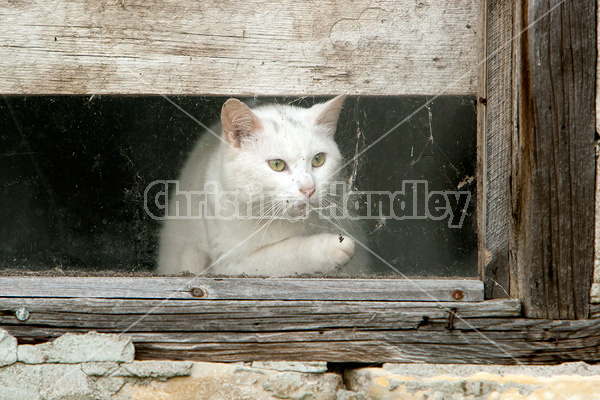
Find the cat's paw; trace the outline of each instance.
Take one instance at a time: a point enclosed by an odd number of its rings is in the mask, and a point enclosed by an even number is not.
[[[347,263],[354,254],[355,242],[348,236],[341,234],[338,235],[334,234],[321,234],[319,239],[321,244],[322,255],[325,259],[325,263],[329,272],[331,272]]]

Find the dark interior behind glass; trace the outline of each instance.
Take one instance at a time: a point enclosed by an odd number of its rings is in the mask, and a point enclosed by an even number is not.
[[[163,97],[83,96],[32,96],[28,97],[4,97],[0,101],[0,269],[19,271],[62,269],[88,271],[152,271],[155,261],[160,223],[149,217],[144,210],[144,191],[152,181],[176,179],[187,154],[205,129]],[[477,250],[475,210],[476,110],[473,96],[444,96],[433,99],[423,96],[405,97],[351,97],[347,101],[338,126],[337,141],[346,159],[350,159],[399,124],[392,132],[346,167],[345,176],[353,188],[362,191],[401,191],[403,181],[428,181],[427,191],[469,191],[472,195],[465,210],[454,209],[456,215],[466,211],[461,227],[449,227],[448,219],[374,219],[366,221],[370,249],[399,271],[410,276],[477,276]],[[217,120],[224,97],[171,97],[172,101],[208,127]],[[270,101],[308,106],[324,99],[259,98],[246,100],[250,106]],[[380,275],[397,276],[386,264],[376,259]],[[424,198],[424,187],[416,186],[419,198]],[[367,204],[360,196],[363,211]]]

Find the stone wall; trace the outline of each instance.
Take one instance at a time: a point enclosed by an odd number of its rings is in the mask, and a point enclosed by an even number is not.
[[[331,400],[400,399],[545,399],[600,399],[600,367],[575,362],[558,366],[526,367],[455,365],[385,364],[381,367],[331,370],[325,362],[283,362],[213,363],[178,361],[134,361],[134,345],[128,337],[91,332],[85,335],[66,334],[52,342],[35,345],[18,345],[17,340],[5,331],[0,330],[0,400],[77,400],[100,399],[128,400],[141,399],[196,400],[207,399],[237,399],[260,400],[264,399]]]

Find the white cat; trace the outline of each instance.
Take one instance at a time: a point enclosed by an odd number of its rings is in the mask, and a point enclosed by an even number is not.
[[[186,209],[184,196],[172,197],[169,204],[169,216],[179,215],[180,219],[167,219],[160,235],[158,273],[174,274],[184,270],[199,274],[289,276],[301,274],[346,275],[363,275],[369,270],[367,253],[337,227],[341,224],[358,240],[363,240],[360,229],[346,220],[332,219],[333,223],[320,216],[318,210],[331,205],[330,185],[335,179],[343,159],[333,138],[345,96],[338,96],[330,101],[307,108],[284,105],[269,105],[252,109],[238,99],[229,99],[223,105],[220,124],[212,131],[222,133],[220,138],[208,133],[202,136],[187,161],[179,179],[179,191],[209,191],[215,195],[192,196],[192,212]],[[213,216],[217,213],[227,218],[199,218],[203,211],[198,211],[200,201],[204,202],[205,212]],[[263,218],[241,218],[249,214]]]

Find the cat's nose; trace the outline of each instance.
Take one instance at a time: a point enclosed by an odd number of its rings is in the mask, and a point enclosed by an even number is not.
[[[304,187],[299,189],[300,192],[304,194],[307,198],[309,198],[313,195],[315,191],[315,187],[313,186],[309,187]]]

